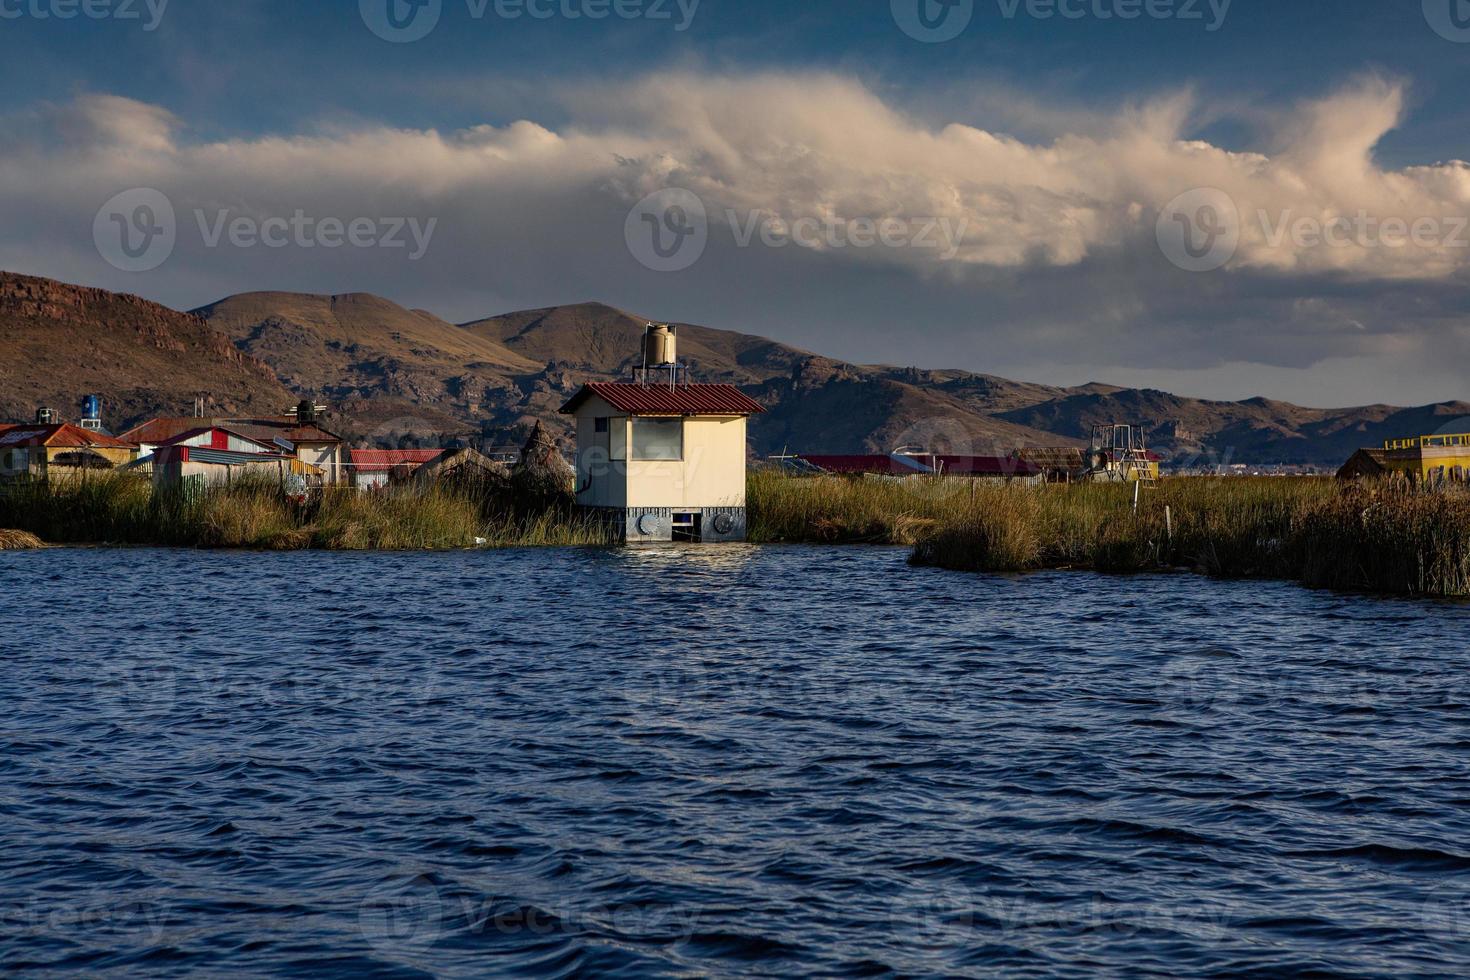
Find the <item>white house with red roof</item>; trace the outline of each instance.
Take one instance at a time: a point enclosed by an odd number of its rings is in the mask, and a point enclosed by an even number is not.
[[[677,362],[673,328],[649,325],[644,340],[643,365],[628,382],[585,384],[560,410],[576,419],[576,499],[579,506],[606,514],[629,542],[691,541],[712,542],[744,540],[746,533],[747,420],[764,409],[733,385],[689,383],[686,369]]]

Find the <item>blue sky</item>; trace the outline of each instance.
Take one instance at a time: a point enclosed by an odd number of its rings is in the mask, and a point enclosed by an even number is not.
[[[1453,227],[1409,263],[1404,249],[1262,245],[1280,216],[1352,214],[1447,221],[1470,211],[1470,179],[1454,161],[1470,159],[1470,28],[1466,0],[1061,0],[1077,17],[1047,16],[1048,0],[978,0],[956,37],[925,44],[902,30],[906,0],[621,0],[637,17],[568,18],[598,0],[543,0],[552,16],[509,19],[473,0],[443,0],[433,31],[409,44],[384,41],[367,23],[387,2],[88,0],[110,16],[59,17],[69,0],[0,0],[0,79],[9,94],[0,202],[12,219],[0,236],[0,265],[117,288],[187,308],[242,289],[369,290],[461,320],[519,307],[600,298],[651,316],[759,332],[848,359],[967,368],[1068,384],[1099,378],[1219,397],[1269,396],[1321,404],[1470,398],[1456,360],[1470,351],[1466,268]],[[434,246],[419,259],[319,249],[204,248],[205,215],[289,215],[436,219]],[[843,226],[897,215],[912,228],[935,214],[964,224],[965,249],[949,253],[734,247],[742,216],[760,212],[791,221],[837,213]],[[1263,216],[1224,268],[1193,274],[1161,261],[1152,218],[1175,195],[1223,183],[1246,223]],[[693,190],[711,214],[710,250],[692,269],[660,272],[628,259],[622,216],[660,183]],[[180,213],[179,249],[158,269],[122,270],[92,247],[93,216],[107,198],[138,187],[159,188]],[[1193,142],[1210,149],[1197,183],[1190,179]],[[1161,16],[1111,17],[1132,2]]]

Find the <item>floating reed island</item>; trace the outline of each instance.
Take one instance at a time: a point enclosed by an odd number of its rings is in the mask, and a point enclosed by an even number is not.
[[[1172,478],[1140,493],[1136,512],[1132,485],[1095,483],[1032,487],[992,485],[942,478],[896,481],[790,477],[765,472],[752,477],[750,501],[753,536],[762,541],[880,542],[913,546],[913,563],[963,571],[1020,572],[1048,569],[1080,569],[1116,573],[1187,569],[1222,578],[1275,578],[1340,590],[1451,597],[1470,596],[1470,495],[1462,489],[1423,490],[1400,483],[1346,483],[1324,478]]]

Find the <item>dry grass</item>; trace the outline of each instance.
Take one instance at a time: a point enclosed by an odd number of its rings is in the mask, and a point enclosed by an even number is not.
[[[0,529],[0,551],[13,550],[31,550],[44,548],[45,544],[34,535],[23,531],[8,530]]]
[[[1470,596],[1470,492],[1419,492],[1394,484],[1345,486],[1328,479],[1172,479],[1145,493],[1135,515],[1130,486],[1106,484],[1035,487],[992,485],[957,479],[859,480],[835,477],[801,478],[759,471],[750,477],[748,507],[752,542],[888,543],[913,546],[915,563],[974,571],[1024,571],[1043,568],[1080,568],[1122,573],[1182,567],[1221,577],[1292,578],[1314,586],[1434,596]],[[0,491],[0,528],[0,548],[35,542],[171,545],[221,548],[389,550],[532,546],[600,546],[614,543],[606,526],[576,515],[564,501],[533,507],[511,495],[406,487],[378,493],[334,489],[298,506],[270,484],[244,484],[200,493],[155,493],[148,478],[119,473],[48,488],[45,484],[15,484]]]
[[[1346,486],[1330,479],[1170,479],[1143,493],[1139,512],[1132,511],[1132,486],[1113,484],[1025,487],[924,479],[901,481],[794,477],[762,472],[751,479],[751,523],[754,539],[768,541],[866,541],[913,545],[915,563],[960,570],[1014,572],[1051,568],[1076,568],[1120,573],[1185,567],[1217,577],[1295,579],[1314,586],[1415,595],[1470,596],[1470,494],[1416,491],[1396,484]]]
[[[39,483],[15,485],[0,493],[0,524],[13,525],[59,543],[170,545],[213,548],[369,550],[439,550],[481,546],[598,545],[611,543],[606,529],[576,516],[564,505],[530,512],[512,496],[410,486],[369,494],[346,488],[324,491],[302,506],[286,498],[276,484],[242,481],[230,487],[191,492],[155,491],[147,477],[118,474],[52,486]]]

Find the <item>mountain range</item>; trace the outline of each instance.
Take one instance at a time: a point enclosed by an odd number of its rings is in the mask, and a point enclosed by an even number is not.
[[[185,313],[137,297],[10,273],[0,273],[0,419],[28,420],[39,406],[67,409],[87,393],[102,395],[107,423],[116,431],[157,414],[185,415],[202,396],[211,415],[278,415],[304,397],[328,404],[328,424],[358,444],[399,445],[474,439],[495,446],[516,445],[539,420],[565,436],[570,431],[556,410],[583,381],[624,379],[639,360],[639,341],[648,318],[594,302],[515,312],[459,324],[369,294],[321,295],[275,292],[242,293]],[[1390,438],[1469,428],[1470,404],[1459,402],[1407,408],[1378,405],[1334,410],[1312,409],[1260,398],[1237,402],[1210,401],[1100,384],[1060,388],[963,371],[847,363],[757,335],[678,323],[679,355],[697,381],[735,383],[768,409],[751,424],[752,452],[888,452],[907,446],[943,452],[989,454],[1024,446],[1073,445],[1086,440],[1094,423],[1130,422],[1146,426],[1151,446],[1178,464],[1225,462],[1337,465],[1355,450]]]

